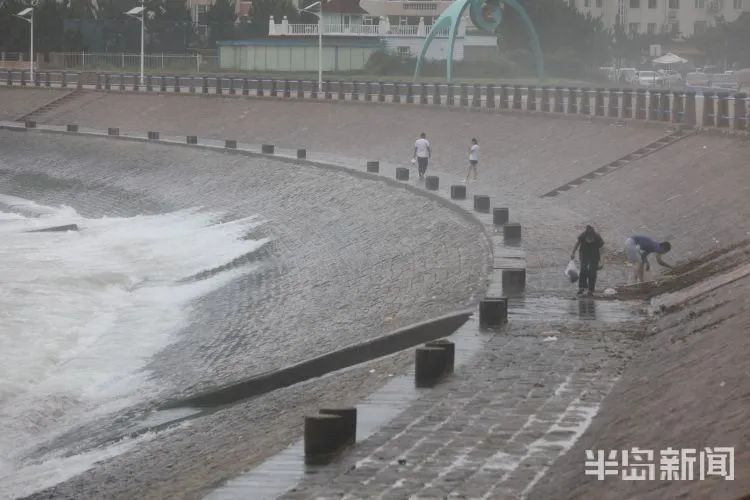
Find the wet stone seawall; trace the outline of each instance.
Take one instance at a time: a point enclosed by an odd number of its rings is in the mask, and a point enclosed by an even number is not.
[[[487,245],[484,235],[459,214],[427,198],[374,181],[310,167],[151,144],[132,144],[102,139],[29,135],[0,131],[4,154],[0,166],[0,192],[48,205],[69,205],[86,217],[130,216],[198,207],[223,213],[226,220],[257,214],[265,222],[252,237],[267,237],[271,240],[262,253],[257,271],[197,301],[189,325],[174,344],[154,358],[153,368],[173,392],[192,391],[237,380],[368,339],[421,320],[470,305],[482,289],[487,269]]]

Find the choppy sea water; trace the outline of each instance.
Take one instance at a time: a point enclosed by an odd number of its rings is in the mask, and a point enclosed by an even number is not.
[[[263,222],[255,216],[226,221],[223,214],[194,208],[165,214],[128,217],[85,218],[69,207],[49,207],[22,198],[0,195],[0,429],[0,498],[22,496],[64,480],[90,467],[93,462],[121,453],[140,440],[151,438],[148,434],[74,456],[48,445],[69,430],[151,398],[162,388],[146,367],[154,354],[179,339],[180,331],[187,326],[193,301],[253,271],[255,264],[242,258],[264,246],[268,239],[249,239],[248,232]],[[36,232],[31,231],[76,223],[78,231]]]

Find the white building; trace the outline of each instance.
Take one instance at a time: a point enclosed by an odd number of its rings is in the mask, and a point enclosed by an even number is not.
[[[408,56],[417,56],[421,50],[426,36],[429,32],[432,24],[442,12],[452,1],[363,0],[324,0],[322,25],[324,37],[380,38],[388,51]],[[269,21],[269,36],[304,37],[318,36],[318,24],[290,24],[286,19]],[[467,17],[460,25],[453,55],[454,60],[463,60],[465,46],[493,47],[497,44],[494,36],[466,37],[466,29],[469,22]],[[432,43],[426,55],[427,59],[442,60],[447,58],[449,49],[448,30],[444,29]]]
[[[568,0],[578,11],[602,19],[604,26],[612,29],[619,23],[628,34],[653,34],[670,33],[675,38],[686,38],[703,31],[708,27],[716,24],[717,19],[722,18],[729,22],[736,20],[743,11],[750,11],[750,0]]]

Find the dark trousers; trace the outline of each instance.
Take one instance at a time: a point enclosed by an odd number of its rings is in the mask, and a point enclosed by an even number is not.
[[[418,167],[419,177],[424,176],[425,173],[428,165],[428,158],[418,157],[417,159],[418,163]]]
[[[592,292],[594,291],[597,278],[597,272],[599,264],[598,260],[585,259],[581,259],[581,267],[579,277],[579,289],[582,290],[587,289]]]

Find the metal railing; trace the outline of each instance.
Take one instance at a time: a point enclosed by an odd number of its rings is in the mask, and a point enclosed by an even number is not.
[[[348,25],[342,24],[323,24],[323,34],[331,36],[370,36],[374,37],[405,36],[424,37],[429,33],[432,26],[428,25],[424,25],[424,30],[420,32],[420,26],[416,25],[375,25],[353,24]],[[275,24],[273,35],[286,35],[307,36],[318,35],[318,24]],[[449,32],[447,27],[438,31],[437,37],[447,37]]]
[[[101,53],[69,52],[67,53],[50,53],[49,62],[45,65],[51,68],[70,69],[76,69],[84,71],[109,70],[132,70],[140,67],[140,53]],[[144,66],[146,70],[183,71],[193,72],[212,71],[219,68],[219,59],[216,55],[207,57],[200,54],[145,54],[144,59]]]
[[[0,70],[0,85],[67,88],[144,93],[148,92],[266,97],[289,99],[352,101],[488,109],[604,118],[622,120],[655,121],[700,128],[715,128],[747,132],[750,125],[750,99],[746,93],[673,91],[662,89],[615,89],[550,86],[491,84],[464,84],[389,82],[324,81],[322,89],[315,80],[270,79],[235,76],[147,75],[142,83],[136,73],[96,73],[56,71],[35,72],[33,81],[29,81],[29,72],[20,70]]]

